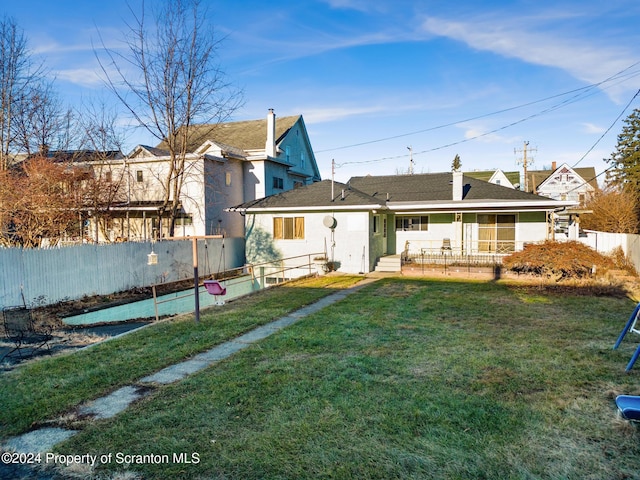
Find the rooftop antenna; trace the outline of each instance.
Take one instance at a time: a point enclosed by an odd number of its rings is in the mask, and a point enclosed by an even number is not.
[[[414,164],[412,150],[412,146],[408,146],[407,148],[410,152],[410,158],[409,175],[413,175],[414,171]]]
[[[333,201],[334,197],[334,185],[335,165],[335,161],[336,160],[332,159],[332,168],[331,186],[331,201]]]

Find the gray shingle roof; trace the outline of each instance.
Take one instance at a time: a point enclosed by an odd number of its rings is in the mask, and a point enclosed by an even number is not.
[[[190,134],[189,143],[187,147],[187,152],[193,152],[207,140],[211,140],[217,143],[229,145],[240,148],[243,150],[256,150],[265,148],[267,132],[267,121],[266,117],[264,119],[214,124],[192,125],[190,128]],[[289,130],[301,117],[300,115],[276,117],[276,144],[284,137]],[[161,142],[156,148],[163,150],[167,149],[166,142]]]
[[[388,193],[390,202],[422,202],[445,201],[449,202],[453,200],[452,173],[435,173],[433,174],[404,175],[354,177],[348,182],[351,186],[378,199],[386,200]],[[464,175],[463,180],[463,201],[473,201],[493,199],[498,200],[545,201],[547,198],[493,184]]]
[[[334,181],[334,193],[332,201],[331,180],[325,180],[261,199],[245,203],[233,208],[242,210],[247,209],[280,209],[320,207],[335,208],[339,206],[347,207],[372,206],[383,209],[390,202],[453,202],[452,173],[437,173],[433,174],[378,176],[352,177],[347,185]],[[485,200],[523,201],[534,202],[549,202],[548,198],[493,184],[463,175],[463,184],[464,194],[462,202],[475,202]],[[344,198],[341,197],[344,189]]]
[[[376,205],[381,208],[385,202],[364,193],[339,182],[334,182],[332,198],[332,189],[331,180],[323,180],[278,194],[245,203],[233,208],[240,209],[252,208],[267,209],[291,208],[328,207],[352,207]]]

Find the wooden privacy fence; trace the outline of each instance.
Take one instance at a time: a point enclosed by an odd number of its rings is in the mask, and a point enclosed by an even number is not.
[[[113,244],[89,244],[47,249],[30,249],[12,248],[0,249],[0,308],[16,306],[34,307],[96,295],[104,295],[157,284],[193,278],[193,265],[192,244],[190,240],[150,242],[128,242]],[[244,238],[216,238],[198,241],[198,260],[202,276],[223,270],[242,266],[244,262]],[[157,264],[147,265],[148,255],[153,251],[157,256]]]

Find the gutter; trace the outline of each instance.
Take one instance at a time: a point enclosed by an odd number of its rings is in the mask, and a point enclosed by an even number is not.
[[[227,208],[223,211],[230,212],[253,213],[282,212],[295,212],[308,211],[312,212],[323,211],[351,211],[374,210],[389,210],[381,204],[373,204],[371,205],[360,205],[344,206],[330,205],[320,206],[298,207],[284,207],[258,208],[248,207],[246,208],[232,207]]]

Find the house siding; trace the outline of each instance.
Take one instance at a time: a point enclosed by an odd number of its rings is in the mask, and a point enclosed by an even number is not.
[[[373,235],[372,230],[371,213],[367,211],[357,212],[324,212],[271,213],[251,214],[246,215],[247,233],[247,263],[258,263],[267,260],[263,252],[273,252],[278,259],[300,255],[316,254],[326,251],[329,260],[339,262],[340,271],[348,273],[357,273],[368,267],[368,271],[372,270],[376,260],[382,253],[382,235]],[[274,239],[273,224],[273,217],[303,217],[305,224],[305,238],[288,240]],[[333,216],[336,220],[336,226],[333,231],[325,226],[323,221],[326,216]],[[335,243],[334,255],[332,259],[332,243]]]
[[[284,161],[290,165],[288,168],[288,179],[290,182],[290,188],[293,188],[293,183],[297,181],[302,181],[306,184],[314,180],[319,180],[319,174],[315,168],[315,160],[306,131],[302,122],[298,120],[283,139],[279,145],[281,152],[278,157],[282,161]]]
[[[479,225],[476,213],[466,213],[461,216],[461,221],[455,221],[456,215],[451,213],[441,214],[396,213],[396,218],[404,216],[429,216],[429,225],[427,231],[396,231],[396,251],[403,251],[408,247],[409,251],[416,253],[423,251],[428,252],[439,252],[443,245],[443,239],[448,238],[454,251],[469,253],[477,253],[479,241]],[[523,212],[521,213],[514,213],[516,222],[515,227],[515,243],[513,247],[517,250],[521,250],[525,242],[544,241],[547,237],[546,212]],[[498,214],[505,214],[501,212],[492,212]]]

